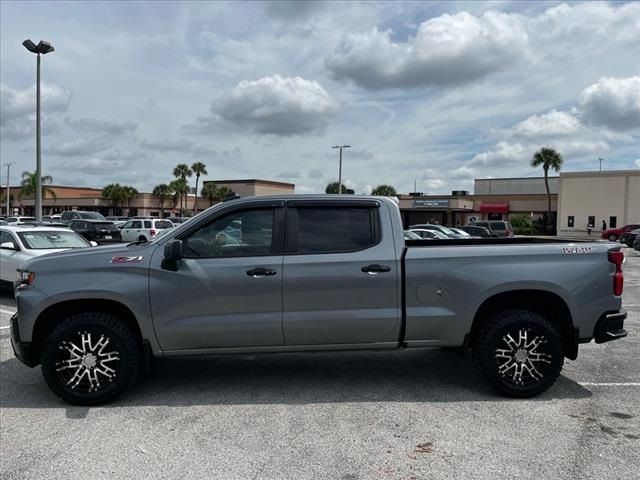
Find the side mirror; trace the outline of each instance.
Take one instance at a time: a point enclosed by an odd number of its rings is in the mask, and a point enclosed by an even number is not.
[[[0,249],[12,250],[17,251],[18,249],[16,245],[12,242],[2,242],[4,243],[0,244]]]
[[[167,270],[176,271],[179,269],[179,262],[183,255],[183,245],[181,240],[173,240],[165,245],[164,250],[164,257],[161,264],[162,268]]]
[[[98,243],[94,241],[90,241],[89,243],[90,243],[92,247],[94,247],[98,246]]]

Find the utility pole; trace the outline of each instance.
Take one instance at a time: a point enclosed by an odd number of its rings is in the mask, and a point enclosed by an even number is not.
[[[37,54],[37,69],[36,92],[36,181],[35,204],[35,217],[39,223],[42,219],[42,184],[41,147],[41,126],[40,103],[40,71],[41,55],[55,51],[54,47],[48,42],[44,41],[40,41],[37,45],[29,39],[23,41],[23,46],[32,53]]]
[[[331,148],[335,149],[339,149],[339,167],[338,188],[338,194],[342,194],[342,154],[343,148],[350,148],[350,145],[338,145]]]
[[[6,182],[7,180],[6,191],[6,208],[7,216],[11,216],[10,209],[10,168],[12,165],[12,163],[8,163],[6,164],[7,172],[7,177]]]
[[[598,158],[599,162],[599,171],[602,171],[602,164],[603,158],[600,157]]]

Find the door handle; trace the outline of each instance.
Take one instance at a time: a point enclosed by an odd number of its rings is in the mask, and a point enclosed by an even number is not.
[[[260,268],[254,268],[246,271],[246,274],[254,278],[260,278],[266,276],[272,276],[277,274],[276,270],[259,267]]]
[[[368,273],[370,275],[376,275],[380,273],[387,272],[391,271],[391,267],[377,264],[372,264],[362,267],[361,271],[364,273]]]

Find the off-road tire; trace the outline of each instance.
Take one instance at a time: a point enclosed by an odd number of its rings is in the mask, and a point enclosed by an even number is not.
[[[532,397],[545,391],[555,383],[563,367],[564,357],[562,339],[557,329],[540,314],[526,310],[510,309],[495,314],[482,330],[473,346],[473,360],[480,373],[493,389],[506,396],[520,398]],[[526,332],[527,338],[541,339],[540,346],[532,349],[531,353],[516,355],[521,349],[515,349],[506,342],[507,335],[521,343],[520,332]],[[535,360],[535,364],[524,362],[527,367],[533,365],[540,378],[524,369],[517,359],[521,359],[523,355],[528,359],[531,354],[537,355],[543,352],[542,360]],[[513,349],[514,354],[511,358],[505,355],[505,346]],[[506,373],[500,371],[500,367],[510,366],[510,362],[516,364]],[[520,384],[515,377],[519,366],[521,371]],[[521,378],[526,377],[526,384]]]
[[[105,312],[85,312],[68,317],[55,327],[45,339],[40,357],[42,374],[50,389],[67,402],[78,405],[96,405],[108,403],[125,390],[131,387],[138,377],[142,366],[142,347],[138,338],[126,323],[113,314]],[[60,368],[74,356],[71,351],[78,352],[70,344],[84,348],[86,338],[91,339],[86,350],[90,350],[91,342],[95,345],[96,373],[91,369],[87,369],[86,375],[81,375],[81,382],[72,389],[73,382],[67,382],[74,372],[83,371],[83,367],[78,369],[75,365],[85,364],[75,359],[74,366],[64,369]],[[94,374],[100,385],[91,391],[93,383],[89,378],[89,370]],[[99,372],[103,370],[107,372],[113,371],[112,379]],[[98,342],[104,343],[105,339],[109,342],[98,352]],[[111,353],[111,358],[104,358],[107,353]]]

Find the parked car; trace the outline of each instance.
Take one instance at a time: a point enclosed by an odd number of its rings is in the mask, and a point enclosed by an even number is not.
[[[178,225],[183,223],[194,217],[168,217],[167,220],[171,221],[174,225]]]
[[[429,224],[419,224],[410,226],[410,230],[419,229],[425,229],[430,230],[437,231],[444,235],[447,238],[467,238],[462,235],[456,233],[449,228],[441,225]]]
[[[145,241],[150,241],[157,235],[159,231],[166,229],[171,229],[175,227],[173,223],[166,219],[134,219],[125,223],[121,229],[122,241],[130,242]]]
[[[87,240],[94,241],[99,244],[112,243],[121,242],[121,234],[119,229],[111,222],[106,220],[86,219],[80,220],[71,220],[69,223],[69,227]]]
[[[420,240],[423,238],[416,233],[415,233],[409,230],[403,230],[403,233],[405,240]]]
[[[514,231],[509,221],[480,221],[469,223],[468,226],[477,226],[487,228],[490,232],[496,236],[501,237],[514,237]]]
[[[479,226],[468,225],[464,226],[457,227],[458,229],[466,232],[472,236],[482,238],[495,237],[498,235],[493,233],[485,227]]]
[[[456,227],[447,227],[455,233],[462,236],[464,238],[471,238],[472,236],[467,232]]]
[[[638,228],[638,229],[627,232],[623,232],[620,237],[620,242],[625,244],[629,247],[632,247],[634,243],[637,236],[640,235],[640,228]]]
[[[448,239],[452,239],[452,237],[448,236],[441,232],[437,230],[423,229],[415,228],[409,230],[412,234],[419,235],[420,239],[440,239],[444,240]]]
[[[25,216],[10,216],[5,219],[7,223],[15,225],[31,223],[36,222],[36,218],[35,217]]]
[[[640,224],[628,224],[623,227],[619,228],[614,228],[606,229],[602,234],[601,238],[606,239],[612,241],[617,241],[621,237],[623,233],[627,233],[640,228]]]
[[[0,258],[2,266],[0,270],[0,281],[14,283],[18,280],[16,270],[22,263],[34,257],[70,249],[84,248],[92,246],[86,240],[67,228],[58,228],[46,226],[34,226],[19,225],[15,226],[0,226]]]
[[[151,357],[213,354],[367,349],[388,350],[430,346],[463,348],[471,356],[488,384],[503,395],[528,398],[547,390],[559,378],[565,358],[576,359],[580,344],[595,340],[598,344],[625,337],[626,312],[622,309],[623,255],[619,244],[538,238],[493,238],[462,242],[453,239],[428,242],[404,241],[400,208],[390,198],[343,195],[295,195],[243,198],[213,206],[193,220],[146,244],[128,244],[63,253],[29,260],[20,267],[21,282],[16,288],[17,314],[12,317],[10,335],[16,358],[32,367],[41,363],[46,384],[58,395],[70,403],[92,405],[108,402],[133,384]],[[226,244],[225,228],[235,222],[240,231],[240,242]]]
[[[55,222],[60,222],[61,220],[61,215],[59,214],[55,214],[51,216],[51,220]]]
[[[0,225],[9,225],[4,219],[0,219]]]
[[[98,212],[92,211],[66,211],[61,214],[61,220],[64,222],[68,222],[72,220],[96,220],[105,221],[107,220],[103,215]]]
[[[637,235],[635,238],[635,240],[633,246],[634,250],[639,251],[640,251],[640,235]]]

